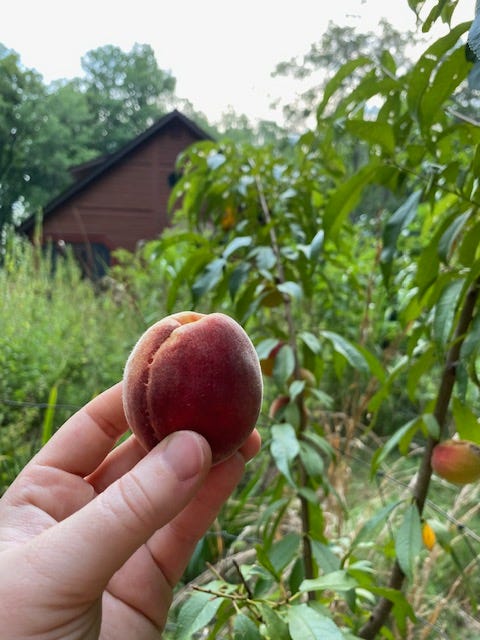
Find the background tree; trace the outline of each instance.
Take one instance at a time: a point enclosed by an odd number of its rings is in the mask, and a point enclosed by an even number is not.
[[[71,183],[70,167],[100,155],[112,152],[144,130],[173,103],[175,80],[171,73],[160,70],[150,46],[136,44],[129,53],[110,45],[88,52],[82,62],[85,73],[85,78],[54,82],[47,86],[37,72],[22,66],[19,55],[0,44],[0,229],[38,210]]]
[[[25,69],[21,64],[19,55],[0,44],[0,231],[14,220],[14,204],[26,202],[25,194],[31,179],[26,160],[31,149],[34,136],[42,125],[37,106],[45,97],[46,92],[40,75],[33,70]]]
[[[327,29],[318,42],[312,44],[309,50],[305,55],[281,62],[276,66],[273,75],[291,77],[311,86],[301,91],[297,100],[283,107],[283,112],[288,124],[298,129],[303,130],[307,121],[314,115],[318,104],[329,80],[348,62],[368,58],[378,67],[384,66],[386,55],[394,59],[398,70],[404,70],[412,64],[409,55],[412,46],[420,41],[418,34],[410,31],[400,32],[383,18],[379,23],[379,29],[374,32],[360,32],[353,26],[340,26],[330,22]],[[338,100],[345,96],[354,84],[371,68],[359,66],[352,69],[336,98]],[[335,108],[333,102],[329,108]]]
[[[96,140],[96,148],[99,153],[110,153],[142,132],[172,104],[176,81],[172,74],[159,68],[152,47],[145,44],[135,44],[130,52],[124,52],[118,46],[108,45],[88,52],[81,61],[85,76],[82,82],[91,116],[92,140]]]

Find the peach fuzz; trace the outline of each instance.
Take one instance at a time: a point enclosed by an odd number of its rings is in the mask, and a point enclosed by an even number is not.
[[[123,402],[126,417],[131,430],[145,449],[149,450],[170,433],[184,429],[197,431],[206,438],[212,448],[212,462],[216,464],[234,454],[246,440],[254,428],[261,409],[263,388],[260,364],[254,347],[244,329],[232,318],[221,313],[203,314],[186,311],[167,316],[150,327],[141,337],[133,349],[124,368]]]

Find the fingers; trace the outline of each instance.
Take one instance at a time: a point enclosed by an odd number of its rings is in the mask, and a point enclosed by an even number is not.
[[[143,448],[133,435],[127,440],[110,452],[103,462],[93,473],[85,478],[93,487],[97,493],[102,492],[108,486],[119,478],[141,460],[146,454]],[[257,454],[261,445],[261,439],[257,430],[254,431],[240,449],[240,451],[246,462]]]
[[[185,508],[170,522],[152,536],[143,548],[138,550],[120,570],[113,577],[109,584],[108,590],[116,600],[128,603],[133,610],[140,611],[155,625],[161,628],[164,624],[171,598],[172,589],[181,577],[198,541],[206,532],[218,514],[224,503],[241,479],[245,465],[245,459],[238,453],[210,470],[202,486]],[[243,447],[247,455],[254,454],[261,439],[255,433]]]
[[[157,565],[161,568],[169,584],[173,587],[181,577],[197,543],[210,527],[225,502],[231,494],[241,479],[245,468],[245,461],[257,454],[261,443],[259,433],[255,430],[251,436],[239,452],[227,460],[211,469],[204,483],[198,492],[184,510],[166,526],[156,533],[147,544]]]
[[[121,391],[121,383],[118,383],[95,398],[68,420],[54,435],[31,462],[47,466],[51,466],[83,477],[93,472],[100,464],[110,451],[119,438],[128,428],[123,409]]]
[[[129,472],[114,483],[82,509],[57,525],[45,531],[30,542],[31,561],[35,566],[42,565],[39,572],[68,580],[74,581],[76,593],[92,593],[92,597],[101,593],[111,577],[141,545],[145,543],[155,532],[178,514],[190,501],[207,475],[211,462],[210,448],[204,438],[192,432],[179,432],[168,437],[146,456]]]

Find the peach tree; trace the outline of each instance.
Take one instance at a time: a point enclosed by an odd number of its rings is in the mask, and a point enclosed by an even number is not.
[[[142,263],[160,278],[168,313],[188,304],[198,310],[227,312],[247,328],[262,363],[265,382],[265,405],[260,424],[265,446],[238,493],[225,510],[223,523],[213,532],[217,554],[210,555],[210,570],[201,561],[208,542],[194,559],[185,589],[179,592],[171,622],[172,638],[238,638],[313,639],[423,637],[442,630],[441,605],[419,592],[435,578],[432,557],[443,570],[440,598],[457,593],[463,581],[465,616],[474,616],[478,597],[469,587],[471,573],[478,570],[479,532],[472,527],[476,498],[459,512],[448,509],[461,490],[432,475],[431,458],[437,443],[454,436],[480,444],[478,356],[480,329],[480,232],[478,178],[480,166],[480,123],[459,108],[457,96],[471,68],[462,43],[470,25],[461,23],[426,48],[409,70],[397,69],[393,55],[386,50],[379,59],[353,58],[330,80],[318,102],[314,127],[286,141],[282,148],[236,145],[227,139],[197,144],[180,157],[178,170],[183,175],[171,196],[176,225],[159,240],[144,246]],[[452,3],[440,3],[427,17],[427,23],[451,18]],[[462,555],[455,533],[459,532],[471,555]],[[340,90],[356,70],[356,84],[347,92]]]

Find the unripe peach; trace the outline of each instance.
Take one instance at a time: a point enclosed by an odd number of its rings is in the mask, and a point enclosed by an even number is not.
[[[174,431],[189,429],[201,433],[211,445],[213,463],[217,463],[233,454],[244,442],[255,426],[262,404],[262,377],[258,357],[248,335],[235,320],[221,313],[203,314],[192,312],[182,312],[165,317],[147,330],[139,340],[127,360],[124,374],[123,401],[126,418],[132,431],[146,451],[152,448],[163,438]]]
[[[269,418],[274,419],[278,416],[276,415],[290,403],[290,396],[280,395],[275,398],[272,402],[269,409]]]
[[[432,455],[431,463],[433,469],[437,475],[453,483],[460,484],[466,484],[480,479],[480,448],[477,444],[463,440],[451,440],[441,442],[435,446]]]

